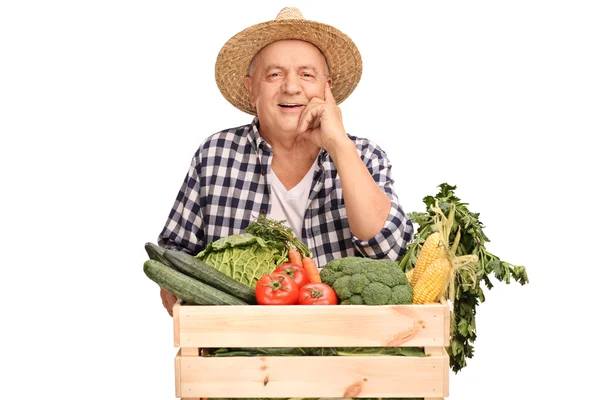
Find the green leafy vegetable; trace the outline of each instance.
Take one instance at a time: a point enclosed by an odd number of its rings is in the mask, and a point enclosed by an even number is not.
[[[404,272],[400,269],[395,261],[382,259],[378,260],[352,256],[348,256],[333,260],[326,264],[320,273],[321,280],[333,288],[343,305],[349,304],[358,305],[412,304],[413,290]]]
[[[208,356],[217,357],[250,356],[368,356],[378,355],[385,356],[398,356],[425,357],[426,355],[423,348],[417,347],[323,347],[311,348],[307,347],[283,348],[215,348],[209,350]]]
[[[271,272],[286,260],[287,250],[281,243],[269,241],[249,233],[231,235],[208,244],[206,248],[196,256],[205,263],[214,267],[228,276],[250,287],[255,287],[258,280],[261,276]]]
[[[309,249],[300,239],[295,236],[292,229],[284,225],[285,220],[279,221],[267,218],[263,215],[259,215],[257,219],[249,224],[245,229],[245,231],[269,241],[282,243],[287,247],[293,247],[297,249],[303,257],[313,257]]]
[[[451,229],[449,238],[451,242],[458,238],[455,256],[477,255],[479,265],[477,269],[478,273],[474,274],[467,271],[458,271],[454,279],[454,285],[455,291],[450,300],[453,305],[453,322],[451,328],[451,345],[448,349],[451,367],[455,373],[465,367],[467,358],[472,358],[474,349],[473,344],[476,339],[476,330],[475,317],[477,305],[486,300],[481,285],[482,280],[488,289],[492,289],[493,285],[490,278],[492,275],[501,282],[508,284],[513,280],[523,285],[529,282],[525,267],[514,265],[501,259],[487,250],[485,244],[490,241],[483,231],[484,225],[479,219],[479,213],[473,213],[467,208],[468,204],[461,201],[454,193],[456,187],[444,183],[438,186],[441,190],[434,196],[426,196],[423,200],[426,206],[426,212],[417,212],[409,213],[410,219],[419,226],[414,238],[408,246],[407,252],[400,261],[400,265],[404,271],[408,271],[414,267],[423,242],[427,236],[435,230],[435,210],[436,204],[448,217],[449,209],[454,208],[454,223]]]

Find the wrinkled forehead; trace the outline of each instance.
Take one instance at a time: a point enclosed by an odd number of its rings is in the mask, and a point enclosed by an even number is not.
[[[302,64],[311,65],[321,70],[327,70],[327,62],[326,58],[320,49],[311,43],[300,40],[289,39],[276,41],[270,44],[260,50],[251,61],[250,69],[259,65],[269,65],[281,63],[292,59]]]

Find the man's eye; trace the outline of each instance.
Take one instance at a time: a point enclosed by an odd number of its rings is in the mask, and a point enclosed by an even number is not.
[[[278,72],[274,73],[271,73],[270,76],[272,77],[276,77],[280,76],[280,73],[276,73]]]
[[[304,77],[309,77],[309,78],[313,77],[313,75],[308,73],[303,74]]]

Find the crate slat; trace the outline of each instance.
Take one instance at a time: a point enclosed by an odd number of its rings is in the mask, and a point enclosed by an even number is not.
[[[185,398],[190,397],[341,397],[423,397],[442,398],[448,396],[448,383],[449,367],[448,356],[444,348],[440,348],[443,354],[424,357],[383,356],[309,356],[299,357],[291,356],[269,357],[188,357],[177,355],[177,396]]]
[[[314,397],[326,398],[355,397],[422,397],[428,399],[442,399],[448,396],[449,360],[445,347],[449,345],[450,308],[448,303],[416,305],[362,306],[208,306],[182,305],[180,301],[174,306],[174,342],[179,351],[175,358],[176,396],[183,399],[192,399],[216,397],[267,398]],[[424,347],[427,357],[386,356],[348,356],[208,357],[205,348],[214,347],[367,347],[371,346],[391,346]]]
[[[449,307],[443,304],[367,306],[300,306],[191,306],[176,304],[174,308],[174,347],[347,347],[402,346],[422,347],[427,346],[449,346]]]

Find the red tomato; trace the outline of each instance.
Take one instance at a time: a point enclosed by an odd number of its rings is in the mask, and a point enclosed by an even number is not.
[[[288,275],[283,273],[273,273],[262,276],[258,281],[255,288],[257,303],[261,305],[292,305],[297,303],[299,290],[297,285],[293,279]]]
[[[274,272],[279,273],[284,273],[290,276],[297,284],[298,288],[302,288],[304,286],[309,283],[308,275],[306,270],[301,266],[294,264],[286,263],[276,268]]]
[[[322,283],[309,283],[301,288],[299,291],[299,295],[298,304],[305,305],[338,305],[338,298],[334,290],[329,285]]]

